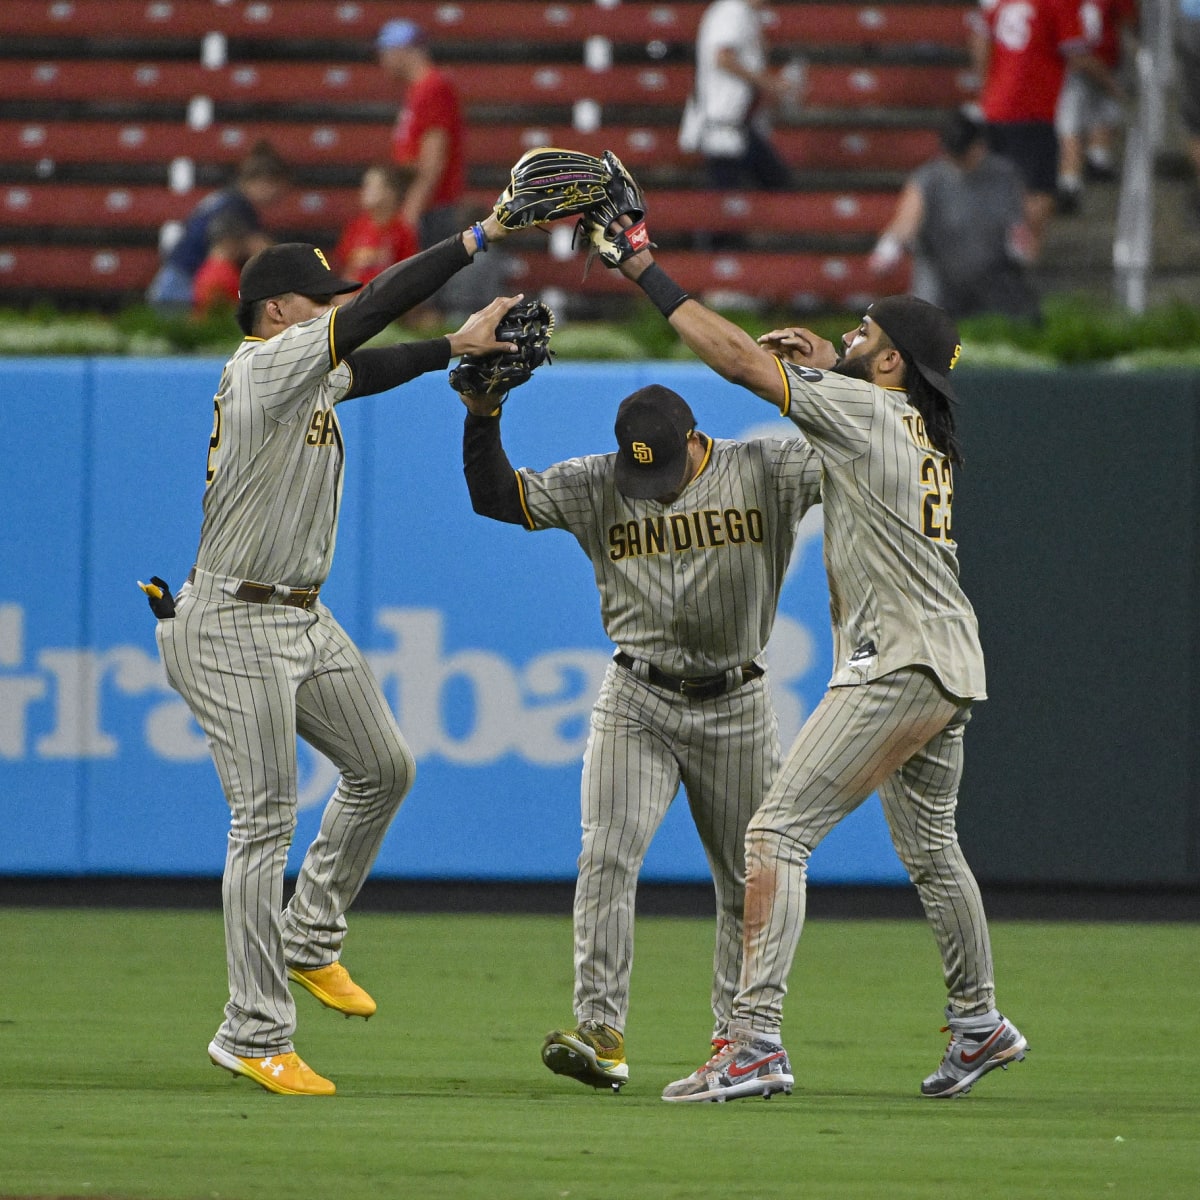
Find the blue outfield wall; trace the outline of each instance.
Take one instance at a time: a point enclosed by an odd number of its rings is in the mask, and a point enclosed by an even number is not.
[[[219,360],[6,360],[2,412],[13,453],[1,483],[4,515],[0,543],[0,874],[218,875],[223,862],[227,812],[203,737],[160,670],[150,612],[135,581],[158,573],[178,587],[193,562]],[[336,559],[323,596],[369,657],[419,762],[417,781],[386,840],[375,874],[383,877],[562,880],[574,878],[579,836],[578,784],[589,710],[612,649],[601,628],[592,570],[574,539],[558,530],[531,534],[472,514],[461,470],[462,406],[439,372],[387,394],[339,407],[348,460]],[[513,463],[540,467],[569,456],[611,450],[613,417],[620,398],[649,381],[671,385],[691,400],[703,428],[720,437],[791,431],[767,406],[691,364],[559,364],[514,394],[505,418],[506,441]],[[822,692],[830,670],[831,640],[817,510],[806,519],[767,656],[785,747]],[[818,847],[811,870],[815,882],[893,883],[904,879],[874,797]],[[658,881],[704,881],[708,871],[681,794],[651,847],[642,878]],[[300,824],[291,866],[312,836],[335,777],[332,765],[301,743]]]

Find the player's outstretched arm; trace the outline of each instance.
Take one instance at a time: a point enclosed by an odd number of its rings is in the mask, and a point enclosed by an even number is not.
[[[495,520],[530,527],[522,499],[521,488],[517,472],[513,469],[501,442],[500,427],[500,408],[496,406],[495,398],[471,393],[460,393],[468,412],[464,423],[463,446],[463,464],[465,476],[474,511]]]
[[[448,336],[385,347],[362,347],[344,356],[353,373],[353,385],[342,399],[346,400],[390,390],[424,373],[445,368],[453,356],[464,354],[495,354],[516,349],[514,343],[495,339],[497,324],[521,297],[498,297],[486,307],[471,315],[459,330]]]
[[[787,399],[787,385],[777,357],[769,348],[759,345],[748,333],[685,293],[655,261],[649,249],[637,252],[618,265],[621,273],[640,286],[665,316],[687,346],[704,362],[724,378],[749,390],[782,409]]]
[[[439,288],[492,242],[502,240],[511,232],[500,225],[493,213],[461,233],[384,270],[337,309],[332,331],[335,361],[340,361],[396,319],[431,297]]]

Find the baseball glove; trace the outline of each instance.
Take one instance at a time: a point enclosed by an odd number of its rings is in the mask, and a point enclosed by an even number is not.
[[[526,300],[514,306],[498,323],[495,335],[497,341],[511,341],[517,344],[518,350],[487,355],[462,355],[459,364],[449,372],[449,384],[458,392],[495,397],[498,404],[503,404],[509,390],[526,382],[538,366],[552,361],[552,353],[547,346],[555,325],[554,315],[546,305],[538,301]]]
[[[526,152],[512,168],[509,185],[496,201],[494,212],[501,225],[513,230],[585,212],[604,200],[610,175],[607,165],[594,156],[582,152],[551,147],[541,147]]]
[[[172,619],[175,615],[175,608],[174,599],[169,585],[160,577],[152,575],[148,584],[138,580],[138,587],[146,594],[151,610],[158,619]]]
[[[585,277],[594,257],[600,257],[606,267],[614,268],[637,252],[652,246],[645,222],[646,206],[642,189],[618,157],[606,149],[601,160],[609,173],[603,199],[581,216],[574,233],[573,244],[588,244],[588,254],[584,269]],[[609,226],[623,216],[629,217],[633,224],[613,232]]]

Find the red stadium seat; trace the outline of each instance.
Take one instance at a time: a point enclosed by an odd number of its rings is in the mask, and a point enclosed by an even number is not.
[[[9,36],[60,37],[110,37],[115,29],[140,40],[199,38],[211,31],[242,39],[278,41],[282,39],[371,42],[386,19],[407,18],[420,22],[434,43],[440,40],[550,44],[580,43],[588,36],[601,36],[620,44],[693,42],[706,0],[665,3],[647,0],[604,6],[584,0],[474,0],[470,3],[443,3],[438,0],[357,0],[353,3],[332,3],[327,0],[253,0],[227,5],[207,0],[25,0],[5,5],[4,28]],[[774,46],[919,44],[962,49],[968,4],[854,4],[834,3],[780,3],[768,9],[768,34]]]
[[[660,234],[687,232],[715,225],[726,231],[754,231],[773,234],[870,234],[883,227],[895,203],[892,192],[806,192],[794,194],[692,190],[664,190],[653,193],[650,226]],[[0,225],[14,228],[42,226],[72,228],[155,229],[166,221],[186,216],[206,190],[200,188],[181,195],[161,186],[128,186],[35,183],[0,185]],[[265,214],[268,224],[276,228],[317,233],[341,229],[359,211],[358,188],[300,189],[292,189]],[[468,212],[484,213],[496,199],[493,192],[474,191],[468,195]]]
[[[830,255],[771,253],[704,253],[678,252],[663,257],[672,277],[688,291],[698,294],[722,293],[747,295],[801,309],[826,305],[861,307],[879,296],[904,290],[907,285],[907,267],[899,267],[881,277],[870,272],[865,254]],[[615,293],[637,295],[617,272],[594,268],[582,279],[583,255],[560,261],[547,254],[513,248],[514,272],[511,285],[529,293],[551,287],[591,296]]]
[[[376,64],[344,63],[242,62],[211,70],[193,62],[136,62],[125,60],[71,60],[49,61],[0,60],[0,102],[48,99],[75,101],[109,100],[116,95],[126,102],[161,100],[183,102],[202,95],[216,102],[294,103],[299,72],[324,102],[334,108],[340,103],[398,103],[398,86]],[[493,104],[499,95],[518,105],[569,104],[584,98],[603,104],[683,105],[692,86],[693,72],[689,64],[622,66],[596,72],[579,63],[523,64],[488,63],[484,64],[450,64],[445,67],[467,105]],[[811,68],[805,103],[806,107],[927,107],[963,102],[973,95],[967,70],[948,66],[871,66],[824,65]]]
[[[776,58],[796,53],[812,58],[800,119],[778,121],[776,145],[804,182],[788,193],[708,191],[702,157],[678,149],[678,118],[693,82],[691,46],[708,0],[175,0],[0,0],[5,53],[0,60],[0,106],[29,116],[0,118],[0,244],[8,241],[0,281],[10,288],[114,295],[143,288],[155,269],[158,231],[165,222],[185,218],[213,181],[236,166],[259,139],[267,139],[296,171],[300,183],[264,215],[269,229],[326,243],[359,211],[356,178],[367,165],[387,160],[401,88],[374,62],[373,41],[387,19],[410,18],[424,25],[438,62],[454,79],[469,112],[466,149],[473,212],[486,211],[513,160],[537,145],[568,145],[589,151],[614,150],[651,191],[650,224],[670,247],[701,231],[743,233],[755,250],[714,256],[672,251],[672,266],[688,288],[754,293],[782,302],[842,304],[891,283],[868,276],[860,251],[891,216],[898,179],[938,152],[935,116],[969,98],[964,24],[973,0],[773,3],[763,9]],[[581,262],[553,259],[541,240],[513,244],[514,260],[533,283],[602,297],[620,286],[615,273],[597,270],[582,284]],[[815,237],[855,253],[821,255],[772,252],[811,246]],[[597,71],[590,38],[614,45],[616,61]],[[55,244],[111,237],[134,251]],[[22,39],[39,57],[21,57]]]
[[[682,252],[669,255],[669,270],[683,287],[698,294],[719,292],[751,295],[784,305],[810,306],[819,304],[858,307],[877,296],[904,289],[906,276],[902,269],[881,277],[870,273],[864,255],[694,253]],[[66,292],[140,292],[150,283],[160,259],[154,248],[119,248],[100,246],[42,246],[0,245],[0,287],[12,290],[40,288]],[[591,296],[622,292],[635,295],[618,273],[595,269],[582,279],[583,255],[560,261],[543,252],[515,250],[510,254],[514,271],[513,284],[529,292],[554,287]]]
[[[0,121],[0,162],[165,163],[183,155],[199,163],[235,164],[260,137],[270,139],[284,159],[296,165],[339,164],[362,167],[387,155],[390,125],[380,122],[330,122],[322,123],[267,121],[216,123],[204,130],[192,130],[180,123],[160,121]],[[632,168],[678,165],[690,158],[678,149],[675,126],[610,126],[584,136],[567,125],[504,125],[472,127],[467,133],[467,159],[474,164],[508,165],[530,148],[541,145],[570,145],[594,153],[610,148]],[[783,155],[796,167],[811,170],[871,169],[877,171],[908,171],[938,151],[935,131],[917,128],[862,129],[858,127],[814,126],[776,131],[776,141]]]
[[[22,184],[0,185],[0,225],[16,228],[25,226],[134,228],[155,229],[165,221],[186,215],[199,197],[180,196],[164,187],[130,187],[73,183],[69,184]]]
[[[157,269],[159,258],[157,250],[150,248],[0,245],[0,288],[7,290],[34,289],[64,292],[140,292],[146,288]]]

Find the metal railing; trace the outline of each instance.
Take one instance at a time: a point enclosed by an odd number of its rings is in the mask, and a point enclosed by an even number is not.
[[[1147,278],[1152,268],[1155,203],[1155,158],[1164,138],[1166,97],[1174,77],[1173,35],[1175,15],[1175,0],[1151,0],[1142,6],[1140,42],[1136,55],[1136,105],[1127,129],[1113,251],[1117,301],[1134,313],[1145,312],[1147,300]]]

